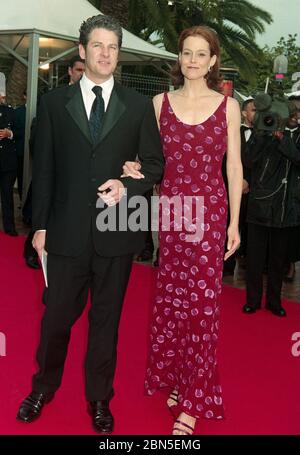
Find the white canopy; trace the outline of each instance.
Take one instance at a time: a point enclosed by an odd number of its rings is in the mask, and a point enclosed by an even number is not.
[[[27,35],[20,41],[21,36],[34,32],[40,35],[39,45],[40,49],[40,57],[47,57],[52,58],[60,52],[73,47],[78,40],[79,34],[79,28],[83,20],[91,16],[101,13],[86,0],[13,0],[9,1],[5,0],[0,0],[0,41],[16,51],[22,56],[27,55],[29,40]],[[177,56],[145,41],[123,29],[123,43],[120,61],[136,62],[143,61],[148,61],[175,60]]]

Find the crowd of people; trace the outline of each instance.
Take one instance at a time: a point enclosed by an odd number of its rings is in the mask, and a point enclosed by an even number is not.
[[[300,194],[300,100],[294,100],[284,130],[261,129],[257,127],[255,98],[249,98],[240,106],[236,100],[221,93],[220,44],[216,33],[207,26],[197,26],[184,30],[179,37],[178,59],[171,73],[176,90],[159,94],[152,100],[117,83],[113,76],[122,42],[122,29],[113,17],[98,15],[84,21],[80,27],[79,54],[68,65],[69,85],[53,90],[42,97],[35,122],[32,127],[33,181],[28,195],[26,218],[31,226],[24,252],[27,265],[39,269],[39,258],[47,254],[48,287],[44,297],[45,307],[37,356],[38,370],[32,377],[32,390],[21,404],[17,416],[20,421],[30,423],[38,418],[61,384],[72,326],[81,315],[90,293],[89,331],[85,367],[86,398],[94,430],[106,435],[114,430],[114,418],[110,409],[110,401],[114,395],[113,383],[116,365],[118,329],[125,294],[135,254],[142,261],[152,259],[154,247],[150,229],[145,243],[145,232],[130,229],[131,199],[145,196],[148,202],[156,184],[160,199],[172,202],[167,207],[162,204],[159,219],[159,253],[155,294],[149,328],[149,347],[145,377],[145,393],[150,396],[159,391],[164,392],[173,418],[172,435],[192,435],[199,418],[224,419],[222,388],[218,370],[217,351],[223,274],[233,273],[237,256],[245,262],[247,299],[241,311],[249,315],[262,307],[263,273],[267,269],[266,309],[280,317],[287,316],[281,302],[282,281],[299,258]],[[18,173],[19,194],[22,199],[22,154],[26,107],[16,111],[2,103],[0,138],[1,201],[4,230],[9,235],[16,235],[13,212],[13,186]],[[99,229],[99,214],[105,211],[109,214],[124,202],[128,205],[128,228]],[[20,152],[15,151],[15,143],[19,140]]]

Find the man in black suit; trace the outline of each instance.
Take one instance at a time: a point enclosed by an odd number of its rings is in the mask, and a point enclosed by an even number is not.
[[[242,102],[241,111],[243,122],[240,129],[241,137],[241,156],[243,167],[243,192],[242,196],[239,221],[239,225],[241,240],[239,251],[224,262],[223,276],[233,276],[235,271],[237,254],[240,256],[240,261],[239,265],[244,267],[245,263],[244,259],[246,255],[247,235],[247,229],[248,227],[246,222],[248,199],[249,188],[251,173],[246,157],[246,145],[251,135],[253,126],[253,122],[256,110],[252,97]],[[227,188],[228,185],[226,171],[226,154],[222,164],[222,170],[224,181]],[[230,214],[228,211],[228,224],[230,219]]]
[[[5,233],[11,236],[17,236],[18,234],[15,227],[14,212],[14,207],[13,188],[17,173],[17,157],[14,137],[15,127],[15,113],[13,108],[5,103],[5,96],[0,93],[0,181],[1,201],[3,225]]]
[[[246,257],[247,245],[247,239],[248,225],[246,221],[250,186],[251,176],[251,170],[247,161],[246,152],[247,154],[247,148],[246,146],[252,134],[253,128],[253,123],[256,110],[253,98],[249,98],[243,102],[241,110],[242,112],[243,122],[241,126],[241,156],[243,167],[243,193],[241,203],[240,216],[239,223],[241,239],[241,244],[238,253],[241,258],[242,259]],[[241,260],[240,265],[243,264]]]
[[[32,228],[27,236],[24,246],[23,255],[27,266],[34,269],[40,269],[41,267],[38,258],[37,251],[33,248],[32,243],[34,232]],[[80,80],[85,68],[84,60],[78,55],[74,55],[70,61],[68,67],[69,85],[74,84]],[[23,215],[23,222],[31,227],[32,225],[32,185],[30,184],[22,211]],[[33,151],[34,137],[36,118],[34,118],[31,128],[31,137],[29,143],[31,156],[33,157],[34,152]],[[47,288],[45,288],[42,299],[43,303],[46,303]],[[26,110],[24,105],[24,129],[25,127],[25,118]],[[23,138],[23,151],[24,149],[24,136]],[[21,108],[21,107],[16,110],[16,114]],[[21,117],[21,111],[18,116]],[[19,176],[17,181],[19,182]],[[19,188],[19,183],[18,184],[18,190]]]
[[[43,407],[53,396],[60,385],[72,326],[82,313],[90,290],[91,302],[88,343],[85,365],[86,397],[94,428],[97,432],[106,433],[113,431],[114,420],[109,408],[109,402],[114,395],[113,380],[115,371],[118,328],[123,300],[131,269],[133,255],[143,247],[144,232],[127,229],[103,230],[99,217],[104,210],[116,210],[126,191],[129,203],[131,196],[141,196],[161,179],[163,171],[163,155],[152,102],[133,90],[124,88],[114,81],[113,74],[116,67],[122,39],[122,28],[112,17],[100,15],[87,19],[80,28],[79,53],[86,63],[85,73],[79,83],[52,91],[43,97],[40,104],[36,137],[39,150],[34,159],[33,178],[33,228],[37,231],[32,242],[41,257],[44,248],[48,253],[47,266],[49,286],[37,357],[39,371],[33,376],[33,391],[22,403],[18,413],[18,419],[28,422],[35,420],[40,414]],[[143,180],[136,180],[129,177],[120,179],[124,161],[134,161],[137,155],[142,164]]]
[[[31,229],[28,234],[24,243],[23,255],[25,262],[27,266],[33,269],[40,269],[41,267],[40,263],[38,259],[38,254],[32,244],[34,234],[34,230],[32,228],[32,181],[29,186],[24,204],[22,210],[23,219],[23,223],[31,227]],[[29,142],[29,151],[32,158],[34,157],[34,147],[35,139],[36,125],[37,121],[35,116],[32,121]],[[44,296],[46,295],[46,287],[43,296],[43,302],[45,302]]]
[[[69,84],[70,85],[74,84],[80,80],[83,74],[85,69],[85,65],[84,60],[78,55],[74,55],[71,59],[68,66]]]

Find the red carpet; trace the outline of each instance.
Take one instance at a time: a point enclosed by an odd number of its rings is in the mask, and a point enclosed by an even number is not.
[[[222,297],[221,330],[219,348],[219,361],[227,418],[223,421],[199,421],[196,434],[300,434],[300,407],[299,384],[300,358],[291,355],[292,333],[300,331],[300,305],[290,302],[284,302],[289,317],[281,319],[264,310],[252,315],[242,315],[241,307],[245,300],[245,292],[225,286]],[[39,335],[39,323],[43,310],[41,299],[43,283],[42,272],[31,270],[25,266],[22,256],[23,238],[13,238],[0,234],[0,277],[1,282],[0,331],[6,336],[6,356],[0,356],[0,434],[93,434],[85,403],[82,367],[86,342],[87,328],[86,313],[74,327],[62,385],[55,398],[45,409],[40,419],[30,425],[17,422],[15,417],[19,403],[31,389],[31,376],[35,368],[34,357]],[[116,395],[112,402],[112,410],[116,419],[116,434],[130,435],[137,434],[170,434],[172,421],[164,401],[164,396],[159,393],[150,398],[143,395],[143,385],[146,345],[146,335],[154,272],[150,266],[134,265],[123,313],[119,342],[119,355],[115,386]]]

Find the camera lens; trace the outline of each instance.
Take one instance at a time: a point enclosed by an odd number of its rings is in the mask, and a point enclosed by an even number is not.
[[[268,127],[269,127],[273,126],[275,121],[273,116],[271,115],[266,115],[263,120],[264,125]]]

